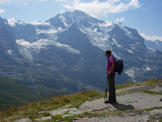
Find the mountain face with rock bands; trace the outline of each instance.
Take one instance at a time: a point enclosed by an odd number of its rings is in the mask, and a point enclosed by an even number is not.
[[[54,94],[59,94],[70,93],[93,88],[104,89],[106,82],[106,75],[105,70],[107,60],[104,53],[105,49],[111,49],[114,56],[118,59],[123,59],[124,63],[124,70],[121,76],[116,75],[116,84],[125,83],[133,80],[137,82],[140,81],[152,78],[158,78],[162,77],[162,52],[158,51],[152,51],[145,46],[145,41],[139,34],[137,30],[127,27],[120,23],[109,22],[105,22],[92,17],[78,10],[71,12],[66,12],[58,15],[44,22],[27,23],[20,21],[11,24],[6,19],[0,18],[0,74],[3,75],[12,77],[21,80],[25,85],[36,88],[39,86],[44,87],[40,90],[50,90]]]

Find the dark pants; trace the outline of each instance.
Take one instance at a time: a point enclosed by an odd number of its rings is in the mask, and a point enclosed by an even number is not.
[[[115,87],[115,79],[114,81],[115,77],[115,73],[111,73],[110,75],[107,75],[107,82],[109,90],[109,101],[116,102],[116,98]]]

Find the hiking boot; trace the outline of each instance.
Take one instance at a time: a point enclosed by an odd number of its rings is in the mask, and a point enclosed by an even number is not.
[[[111,103],[112,104],[117,102],[115,101],[107,100],[109,101],[104,101],[106,105],[106,103]]]

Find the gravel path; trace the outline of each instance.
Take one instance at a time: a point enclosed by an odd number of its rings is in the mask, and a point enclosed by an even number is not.
[[[151,95],[144,93],[137,92],[139,93],[135,93],[123,95],[118,97],[117,99],[120,104],[127,105],[131,105],[131,106],[135,108],[133,109],[142,109],[151,108],[155,107],[162,106],[162,101],[161,103],[160,98],[162,98],[162,95]]]
[[[74,120],[73,122],[147,122],[148,118],[148,116],[145,116],[147,117],[140,115],[142,116],[126,116],[122,117],[114,116],[102,118],[88,118],[90,119],[86,118],[78,120]]]
[[[123,95],[117,97],[117,99],[118,103],[116,104],[106,104],[104,103],[104,99],[99,99],[89,102],[88,101],[82,104],[79,108],[80,109],[86,111],[98,111],[106,109],[112,111],[117,110],[121,110],[138,109],[143,109],[157,107],[162,106],[162,101],[161,103],[160,98],[162,98],[162,95],[150,95],[145,93],[137,92],[139,93],[135,93]]]

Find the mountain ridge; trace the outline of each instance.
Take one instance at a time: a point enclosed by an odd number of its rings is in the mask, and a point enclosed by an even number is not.
[[[64,22],[60,27],[60,25],[56,23],[51,27],[50,25],[42,26],[44,25],[36,26],[32,26],[32,24],[30,24],[24,25],[18,24],[22,26],[20,29],[16,27],[12,32],[16,39],[16,43],[21,46],[20,47],[19,53],[20,52],[24,57],[32,59],[32,54],[34,47],[35,48],[39,48],[35,50],[39,50],[49,45],[49,46],[54,44],[56,46],[63,48],[67,47],[67,49],[72,51],[72,50],[79,54],[79,51],[78,51],[69,45],[65,45],[63,42],[62,44],[58,41],[58,34],[63,32],[67,30],[72,31],[68,29],[72,24],[87,36],[90,41],[94,46],[98,47],[103,50],[110,48],[114,53],[115,56],[120,58],[120,56],[118,56],[123,54],[117,54],[121,47],[124,55],[125,52],[126,50],[129,54],[129,55],[134,53],[138,55],[140,55],[140,53],[145,51],[146,55],[147,54],[147,50],[144,44],[144,40],[138,33],[135,29],[133,29],[126,27],[121,24],[112,23],[112,25],[105,27],[104,22],[93,18],[86,14],[82,12],[78,11],[75,11],[71,13],[70,12],[66,12],[62,14],[57,15],[56,17],[51,18],[56,20],[58,19],[60,23],[61,22],[58,18],[57,16],[64,16],[67,15],[66,20],[68,20],[69,16],[73,15],[73,19],[74,17],[76,21],[77,20],[77,16],[81,17],[83,19],[83,23],[82,21],[78,19],[79,23],[79,25],[77,21],[72,22],[72,20],[68,21],[73,23],[66,27]],[[87,18],[96,22],[96,25],[91,24],[91,27],[84,25],[84,21],[85,22]],[[32,51],[28,51],[30,47],[33,47]],[[60,30],[59,31],[55,30],[58,26]],[[140,52],[137,48],[141,47],[141,51]],[[51,33],[50,38],[46,37]],[[103,37],[100,34],[100,32],[104,34]],[[51,32],[47,33],[48,28]],[[27,48],[23,49],[25,46],[29,46]],[[7,51],[11,52],[11,49]],[[22,34],[18,32],[23,32]],[[91,21],[87,21],[88,23]],[[100,42],[98,41],[96,40],[100,40]],[[22,45],[23,48],[21,48]],[[50,18],[49,21],[51,20]],[[17,32],[19,33],[14,33]]]
[[[120,23],[108,23],[101,21],[79,11],[75,11],[74,13],[63,13],[51,19],[52,24],[49,23],[48,20],[42,23],[41,22],[33,24],[26,24],[19,21],[14,26],[9,25],[5,19],[0,18],[0,33],[0,44],[0,49],[2,53],[0,55],[0,74],[21,80],[24,84],[30,87],[43,86],[52,90],[54,95],[57,93],[68,94],[84,90],[94,89],[103,90],[105,86],[106,78],[105,67],[107,59],[106,59],[104,51],[107,49],[111,49],[115,58],[122,58],[124,61],[125,68],[121,76],[116,75],[116,84],[126,83],[131,81],[138,82],[143,80],[162,77],[162,61],[162,52],[154,52],[146,47],[144,43],[145,40],[138,34],[137,30],[127,27]],[[38,94],[42,92],[47,93],[47,97],[50,97],[46,91],[46,89],[37,89]]]

